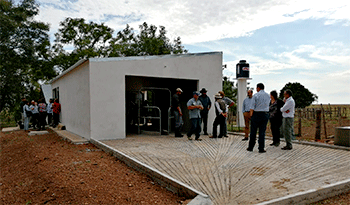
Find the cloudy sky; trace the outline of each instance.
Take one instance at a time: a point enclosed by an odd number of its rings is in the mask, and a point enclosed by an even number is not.
[[[318,103],[345,104],[350,104],[350,1],[346,0],[233,0],[209,0],[118,0],[36,0],[40,5],[40,14],[37,19],[51,24],[51,39],[59,26],[59,22],[68,17],[79,18],[100,23],[104,23],[116,31],[124,29],[127,23],[135,29],[144,22],[158,26],[165,26],[171,39],[180,36],[185,47],[191,53],[217,51],[222,51],[224,56],[223,62],[228,66],[222,73],[232,79],[236,75],[235,66],[241,58],[250,62],[251,86],[255,87],[256,83],[263,82],[267,91],[275,90],[279,91],[287,82],[299,82],[319,97]]]

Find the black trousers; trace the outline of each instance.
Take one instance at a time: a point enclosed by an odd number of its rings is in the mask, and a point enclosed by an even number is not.
[[[59,114],[53,113],[53,119],[54,123],[53,126],[56,127],[58,125],[59,121]]]
[[[39,124],[38,128],[41,129],[45,129],[46,121],[46,112],[39,112]]]
[[[201,121],[203,124],[203,129],[204,133],[207,133],[207,129],[208,117],[208,112],[202,112],[204,111],[200,112],[201,116]]]
[[[271,118],[270,120],[271,130],[273,138],[273,144],[279,144],[280,142],[280,128],[282,124],[282,119]]]
[[[213,137],[219,137],[220,138],[224,136],[226,131],[225,130],[225,122],[226,118],[224,116],[220,114],[221,115],[216,116],[216,117],[213,123]],[[219,136],[217,136],[217,126],[220,125],[220,132]]]
[[[264,150],[265,146],[265,133],[267,124],[269,119],[269,115],[268,112],[257,112],[255,110],[251,119],[251,130],[249,138],[249,145],[248,149],[253,149],[255,145],[256,141],[256,136],[258,128],[259,130],[259,137],[258,141],[259,145],[258,149],[261,151]]]
[[[33,128],[38,128],[39,124],[39,113],[34,113],[36,114],[32,114],[32,118],[31,119]]]

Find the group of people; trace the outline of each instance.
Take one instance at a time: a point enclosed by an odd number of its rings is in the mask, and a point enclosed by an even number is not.
[[[270,121],[271,130],[273,138],[273,142],[269,145],[278,147],[280,144],[280,138],[285,137],[286,144],[281,150],[290,150],[293,148],[292,143],[293,128],[295,109],[295,102],[293,98],[291,90],[284,90],[284,100],[279,99],[276,91],[271,91],[269,96],[264,90],[265,88],[264,84],[258,83],[256,89],[257,93],[253,95],[253,90],[247,90],[247,98],[243,101],[242,110],[245,122],[245,136],[243,141],[249,141],[247,151],[253,151],[256,142],[257,133],[259,129],[258,146],[259,153],[265,153],[265,134],[268,121]],[[210,108],[211,110],[212,103],[210,99],[207,95],[207,91],[204,87],[200,92],[194,91],[193,96],[187,103],[187,108],[189,112],[189,118],[191,122],[191,127],[187,135],[188,139],[192,140],[192,135],[195,134],[195,140],[200,140],[201,125],[203,122],[203,129],[204,135],[208,135],[207,131],[208,115]],[[233,106],[234,102],[230,99],[226,97],[223,91],[220,91],[214,95],[215,101],[214,105],[215,109],[216,117],[213,123],[213,134],[208,138],[218,138],[227,137],[227,115],[229,107]],[[172,108],[175,120],[175,137],[183,137],[180,131],[183,125],[182,112],[179,97],[183,91],[178,87],[172,98]],[[220,125],[220,131],[218,135],[217,131],[217,126]]]
[[[200,141],[201,124],[203,123],[203,129],[204,135],[208,135],[207,129],[208,119],[208,115],[210,108],[211,110],[212,103],[210,99],[207,95],[207,90],[203,87],[200,92],[194,91],[193,96],[187,103],[187,108],[189,112],[189,118],[191,122],[191,128],[187,134],[187,138],[192,141],[192,135],[195,134],[195,140]],[[226,97],[223,91],[219,91],[218,93],[214,95],[215,101],[215,107],[216,117],[213,123],[213,135],[209,138],[218,138],[227,137],[227,114],[229,107],[233,106],[234,102],[230,99]],[[183,121],[182,117],[183,113],[180,107],[180,102],[179,97],[183,92],[181,88],[177,88],[175,93],[172,98],[172,109],[174,114],[175,122],[175,137],[183,137],[180,131],[183,125]],[[220,125],[220,133],[221,134],[217,135],[217,126]]]
[[[33,129],[42,130],[44,130],[47,124],[52,126],[55,127],[58,125],[59,119],[59,114],[61,110],[61,106],[59,103],[58,99],[52,100],[54,99],[50,99],[49,103],[47,104],[44,99],[40,99],[37,101],[33,100],[31,101],[27,101],[26,98],[22,98],[22,100],[20,104],[20,109],[24,126],[23,126],[25,131],[29,130],[29,123],[31,122]]]
[[[259,130],[258,147],[259,153],[265,153],[265,131],[269,120],[273,138],[273,142],[269,145],[278,147],[280,144],[280,138],[285,137],[286,145],[281,150],[290,150],[293,148],[292,143],[293,128],[295,109],[295,102],[292,96],[292,92],[288,89],[284,91],[284,99],[282,100],[277,97],[277,91],[271,91],[269,96],[264,90],[264,84],[260,83],[256,87],[257,93],[253,95],[253,91],[249,89],[247,93],[248,97],[243,101],[242,112],[244,113],[245,125],[245,138],[242,140],[249,140],[247,151],[253,151],[256,142],[257,130]]]

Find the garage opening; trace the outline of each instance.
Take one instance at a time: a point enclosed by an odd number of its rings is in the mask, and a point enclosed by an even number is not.
[[[192,98],[192,92],[198,90],[198,80],[153,77],[135,76],[125,76],[125,84],[126,94],[125,98],[126,112],[126,134],[161,134],[166,135],[172,132],[174,127],[174,122],[173,113],[171,113],[171,98],[175,93],[176,88],[182,88],[183,92],[180,96],[180,104],[183,114],[184,125],[182,132],[187,132],[190,127],[190,122],[188,118],[188,112],[186,104],[189,99]]]

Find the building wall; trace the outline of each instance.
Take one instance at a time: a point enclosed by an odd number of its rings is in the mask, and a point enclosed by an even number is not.
[[[89,65],[87,60],[86,62],[80,65],[76,68],[59,78],[59,80],[52,82],[52,89],[59,87],[60,95],[59,97],[62,109],[61,114],[61,122],[66,126],[67,130],[83,137],[90,140],[90,97],[89,74]]]
[[[198,80],[199,84],[198,90],[203,87],[208,88],[208,94],[214,103],[213,95],[217,92],[222,89],[222,52],[216,52],[214,53],[188,54],[175,56],[175,55],[143,57],[117,58],[89,59],[90,84],[91,126],[91,138],[98,140],[115,139],[120,139],[125,138],[125,75],[172,78]],[[209,113],[208,131],[211,132],[212,128],[212,123],[215,116],[214,106]]]

